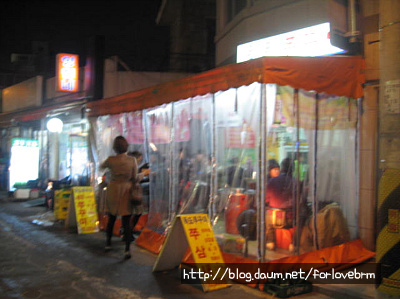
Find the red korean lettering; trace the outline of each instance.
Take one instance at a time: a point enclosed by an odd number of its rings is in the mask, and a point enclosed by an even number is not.
[[[195,239],[196,241],[199,235],[200,237],[200,234],[197,229],[198,228],[192,228],[190,229],[189,230],[189,236]]]
[[[196,247],[196,251],[195,253],[197,254],[198,258],[200,258],[201,259],[206,257],[205,249],[204,246],[199,247],[199,246]]]

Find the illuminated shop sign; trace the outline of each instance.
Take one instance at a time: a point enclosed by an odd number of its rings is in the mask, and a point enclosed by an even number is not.
[[[38,178],[39,168],[39,144],[38,140],[34,139],[14,138],[11,143],[11,148],[10,169],[9,186],[10,190],[14,190],[14,183],[25,183],[31,180],[35,180]]]
[[[329,22],[317,25],[273,36],[242,44],[237,47],[237,63],[265,56],[323,56],[341,53],[345,51],[343,49],[333,46],[330,41],[330,24]]]
[[[16,147],[33,148],[39,147],[38,141],[37,140],[29,139],[15,138],[13,139],[12,140],[12,147]]]
[[[74,54],[69,54],[61,53],[57,55],[57,65],[56,82],[57,86],[55,90],[65,92],[78,92],[79,72],[79,56]]]

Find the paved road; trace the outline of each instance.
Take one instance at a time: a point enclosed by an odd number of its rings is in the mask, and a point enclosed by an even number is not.
[[[178,271],[153,274],[152,269],[156,256],[134,245],[132,249],[133,256],[131,260],[122,260],[123,244],[115,237],[112,251],[108,253],[103,253],[104,243],[104,232],[85,235],[79,235],[66,229],[60,224],[49,226],[33,224],[32,220],[40,218],[46,211],[44,207],[27,207],[26,203],[16,202],[10,202],[3,200],[0,205],[0,298],[77,299],[106,299],[164,298],[269,298],[266,294],[241,286],[234,286],[228,289],[205,293],[199,288],[189,285],[181,285]]]
[[[180,284],[180,276],[178,270],[160,273],[152,273],[152,268],[156,259],[155,255],[135,245],[132,246],[132,259],[123,261],[123,254],[124,244],[115,236],[113,240],[113,251],[107,253],[103,252],[105,239],[104,232],[83,235],[79,235],[74,231],[69,231],[60,223],[42,221],[48,213],[44,207],[38,206],[29,206],[27,202],[11,202],[7,199],[0,199],[0,299],[23,298],[46,299],[127,299],[146,298],[150,299],[163,298],[208,298],[229,299],[244,298],[248,299],[273,298],[262,292],[246,286],[234,285],[228,288],[206,293],[198,286]],[[315,292],[294,297],[296,299],[321,298],[321,299],[334,297]],[[39,219],[41,224],[33,224]]]

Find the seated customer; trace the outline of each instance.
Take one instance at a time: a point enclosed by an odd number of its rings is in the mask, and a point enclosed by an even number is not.
[[[295,182],[294,178],[292,176],[293,168],[293,164],[291,158],[285,158],[281,163],[280,174],[276,177],[271,178],[268,182],[267,186],[266,197],[266,206],[273,208],[279,208],[284,209],[293,207],[293,203],[294,199],[293,197],[293,193]]]
[[[278,176],[270,178],[267,184],[266,197],[265,201],[266,203],[266,208],[270,210],[273,209],[285,209],[283,223],[281,227],[288,228],[293,227],[293,218],[294,194],[295,180],[292,176],[293,168],[293,161],[289,158],[285,158],[281,163],[280,173]],[[267,248],[272,251],[275,247],[275,231],[276,223],[274,223],[271,214],[266,213],[266,230]],[[292,243],[288,250],[293,250],[293,246]]]
[[[268,161],[268,167],[267,182],[268,182],[273,178],[279,176],[280,172],[280,167],[278,163],[275,159],[271,159],[269,160]]]

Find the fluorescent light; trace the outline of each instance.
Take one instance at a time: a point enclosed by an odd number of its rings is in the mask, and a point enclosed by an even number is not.
[[[237,63],[265,56],[324,56],[346,52],[342,49],[334,46],[330,43],[330,22],[320,24],[265,38],[242,44],[237,47]]]

